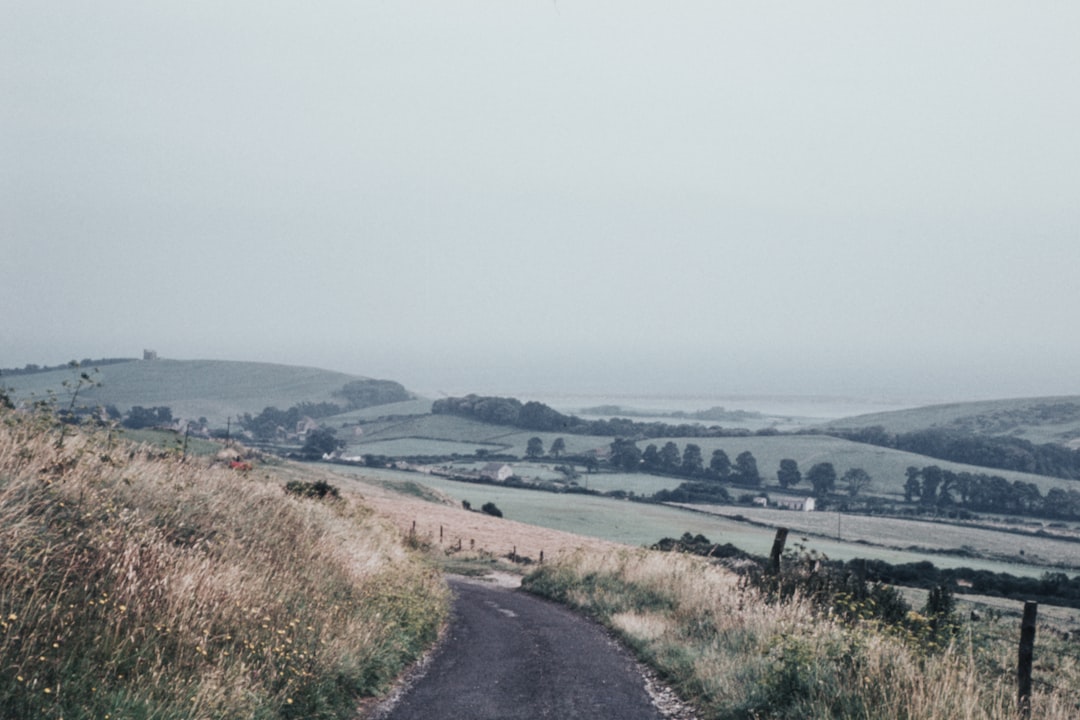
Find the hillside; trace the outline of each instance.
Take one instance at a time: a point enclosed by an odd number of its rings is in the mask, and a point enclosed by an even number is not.
[[[325,501],[301,499],[282,492],[292,466],[255,462],[257,472],[238,471],[210,458],[181,462],[178,455],[149,447],[118,446],[110,435],[68,429],[64,434],[46,417],[0,410],[0,668],[0,716],[77,719],[131,717],[177,720],[193,718],[353,718],[360,698],[382,694],[401,670],[433,642],[446,615],[448,598],[442,581],[355,494]]]
[[[1058,443],[1080,448],[1080,396],[1060,396],[1056,397],[1024,398],[934,405],[896,411],[855,416],[832,421],[823,426],[827,430],[853,429],[880,426],[888,433],[907,433],[931,428],[983,435],[1008,435],[1022,438],[1035,443]]]
[[[369,379],[360,376],[314,368],[265,363],[209,360],[138,360],[101,366],[95,374],[92,367],[79,369],[89,373],[101,385],[81,391],[78,403],[92,405],[115,405],[122,413],[137,405],[145,407],[169,406],[175,417],[193,419],[205,416],[212,427],[224,427],[229,417],[235,418],[245,412],[256,414],[269,405],[283,409],[305,401],[316,403],[334,401],[333,393],[349,382]],[[73,370],[66,369],[1,378],[3,385],[14,389],[12,396],[18,400],[46,397],[51,390],[63,398],[67,395],[62,383],[73,379]]]

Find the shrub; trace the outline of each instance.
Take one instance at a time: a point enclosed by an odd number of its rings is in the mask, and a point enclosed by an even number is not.
[[[298,497],[314,499],[324,499],[328,497],[335,499],[340,499],[340,493],[338,488],[322,480],[312,482],[293,480],[286,483],[284,487],[286,493]]]
[[[492,502],[488,502],[483,504],[481,508],[482,512],[495,517],[503,517],[502,511]]]

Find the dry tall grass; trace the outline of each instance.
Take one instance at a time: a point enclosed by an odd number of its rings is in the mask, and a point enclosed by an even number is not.
[[[279,483],[253,479],[226,468],[178,460],[155,450],[113,446],[101,435],[68,432],[61,448],[47,419],[4,411],[0,416],[0,704],[5,718],[332,718],[352,716],[358,697],[378,692],[437,635],[449,601],[438,575],[401,547],[396,536],[353,499],[324,503],[286,497]]]
[[[1014,642],[987,645],[961,636],[946,648],[923,647],[876,624],[847,622],[820,614],[803,598],[772,605],[753,590],[741,587],[733,574],[694,556],[630,550],[613,554],[579,554],[543,568],[526,579],[525,587],[586,610],[615,629],[644,659],[658,669],[682,696],[700,708],[702,718],[842,718],[924,720],[950,719],[981,720],[1015,718],[1015,680],[1009,669],[1015,666]],[[1074,664],[1056,691],[1042,684],[1034,699],[1034,717],[1055,720],[1077,717],[1078,675]]]

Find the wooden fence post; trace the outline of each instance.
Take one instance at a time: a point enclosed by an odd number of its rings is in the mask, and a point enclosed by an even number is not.
[[[1036,630],[1037,602],[1025,601],[1021,630],[1018,664],[1018,706],[1020,717],[1026,719],[1031,717],[1031,700],[1033,655]]]
[[[777,528],[770,556],[772,573],[779,574],[780,570],[780,559],[786,543],[786,539],[789,531],[788,528]]]

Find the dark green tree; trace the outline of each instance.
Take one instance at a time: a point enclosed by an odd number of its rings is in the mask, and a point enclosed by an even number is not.
[[[411,396],[400,383],[394,381],[370,379],[350,381],[332,395],[342,398],[350,409],[359,409],[377,405],[404,401],[409,400]]]
[[[532,437],[527,441],[526,456],[533,459],[543,456],[544,452],[543,440],[539,437]]]
[[[904,494],[906,502],[912,502],[914,498],[920,496],[921,488],[920,480],[921,472],[916,466],[909,466],[906,470],[906,480],[904,486]]]
[[[849,496],[856,497],[860,492],[871,484],[872,480],[871,476],[862,468],[849,468],[845,473],[842,479]]]
[[[729,476],[731,472],[732,466],[730,459],[723,449],[715,449],[712,454],[709,467],[712,472],[717,476],[721,478],[725,478]]]
[[[921,472],[922,478],[920,493],[920,502],[927,505],[935,505],[938,499],[938,490],[943,480],[943,472],[941,468],[935,465],[931,465],[923,468]]]
[[[669,441],[659,450],[659,456],[660,468],[669,472],[674,472],[679,468],[680,462],[680,454],[677,446],[673,441]]]
[[[645,469],[650,470],[660,470],[660,462],[658,449],[656,445],[651,443],[645,447],[642,457],[642,464]]]
[[[610,461],[613,466],[627,472],[637,472],[641,463],[642,454],[634,441],[629,439],[617,438],[610,444],[611,454]]]
[[[703,470],[703,461],[701,449],[697,444],[692,443],[688,443],[685,447],[683,452],[681,466],[681,472],[685,475],[693,477],[699,475]]]
[[[334,452],[344,446],[344,442],[336,438],[336,431],[331,428],[317,428],[308,432],[301,453],[306,458],[315,459]]]
[[[782,488],[787,488],[799,484],[803,479],[796,460],[792,459],[782,459],[777,474],[777,479]]]
[[[566,450],[566,444],[564,438],[558,437],[553,441],[549,450],[550,454],[557,459]]]
[[[748,485],[757,486],[761,484],[761,478],[757,466],[756,459],[750,451],[744,451],[737,456],[735,462],[735,467],[736,481],[741,484]]]
[[[161,426],[170,424],[173,420],[172,412],[170,408],[166,406],[147,408],[140,406],[133,406],[122,422],[123,426],[130,429],[138,429]]]
[[[824,497],[835,490],[837,475],[835,468],[831,462],[822,462],[816,464],[811,467],[806,476],[813,488],[814,495],[820,498]]]

